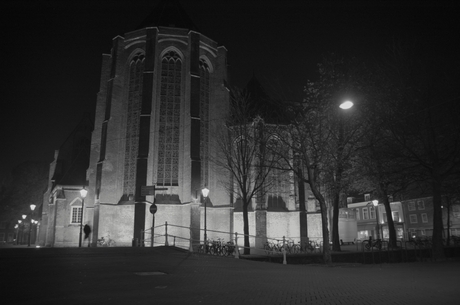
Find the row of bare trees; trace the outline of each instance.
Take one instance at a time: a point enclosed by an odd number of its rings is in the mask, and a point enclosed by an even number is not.
[[[396,234],[391,213],[389,197],[402,198],[417,186],[429,191],[425,195],[433,196],[434,211],[433,234],[433,244],[436,257],[443,257],[441,205],[443,195],[458,196],[457,190],[460,180],[460,104],[458,84],[459,69],[415,55],[402,48],[391,48],[386,59],[366,65],[356,60],[346,60],[330,55],[318,66],[319,77],[317,81],[308,83],[305,88],[305,97],[302,101],[285,103],[285,111],[278,114],[284,117],[282,124],[267,124],[251,110],[251,96],[233,90],[231,113],[225,123],[224,131],[219,134],[219,156],[216,161],[229,175],[230,184],[225,183],[229,191],[243,202],[245,246],[249,247],[248,207],[255,201],[261,201],[273,181],[270,172],[274,170],[294,173],[297,180],[306,183],[320,205],[323,234],[323,257],[325,263],[331,263],[330,235],[332,240],[332,250],[340,251],[338,224],[339,208],[346,206],[345,196],[352,191],[365,192],[372,191],[385,208],[389,230],[389,243],[396,247]],[[338,105],[346,99],[353,100],[355,107],[343,111]],[[330,234],[328,220],[332,221],[332,230]]]

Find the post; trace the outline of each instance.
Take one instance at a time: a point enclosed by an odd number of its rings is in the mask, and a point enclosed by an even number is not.
[[[83,222],[84,212],[84,201],[87,194],[87,191],[84,186],[83,189],[80,190],[80,194],[82,199],[82,206],[81,215],[80,224],[79,241],[79,247],[81,247],[82,241],[82,233],[83,225],[82,227]]]
[[[153,213],[152,218],[153,216],[152,220],[151,233],[151,247],[154,247],[154,232],[155,220],[155,216]]]
[[[29,223],[29,227],[28,242],[28,247],[30,247],[31,237],[32,220],[32,219],[33,218],[30,218]]]
[[[286,251],[285,240],[285,236],[283,236],[283,251],[282,249],[283,253],[283,264],[287,264],[286,257]]]
[[[204,243],[207,244],[207,212],[206,214],[207,208],[207,197],[205,197],[205,202],[204,213],[205,211],[204,218]]]
[[[189,252],[192,253],[193,253],[193,245],[192,232],[192,228],[190,227],[189,231],[190,235],[189,244]]]
[[[239,259],[239,254],[238,239],[238,234],[239,233],[235,232],[235,258]]]
[[[167,227],[168,225],[166,221],[165,223],[165,246],[169,246],[168,240],[168,236]]]

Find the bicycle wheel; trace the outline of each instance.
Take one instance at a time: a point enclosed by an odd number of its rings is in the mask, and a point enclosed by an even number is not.
[[[220,255],[223,256],[227,256],[227,247],[225,246],[221,246],[221,251]]]
[[[198,248],[198,253],[204,253],[204,245],[202,244],[200,244]]]
[[[367,251],[370,251],[371,247],[370,243],[368,241],[364,246]]]

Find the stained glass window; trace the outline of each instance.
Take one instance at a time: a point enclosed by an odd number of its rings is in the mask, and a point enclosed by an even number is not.
[[[209,67],[207,63],[202,59],[200,62],[200,119],[201,117],[200,126],[200,144],[201,166],[201,182],[203,187],[208,185],[209,175],[209,84],[210,80],[209,75]]]
[[[127,112],[127,120],[125,142],[124,176],[123,193],[128,196],[130,195],[134,195],[135,189],[136,167],[136,162],[138,153],[139,135],[139,126],[141,105],[142,93],[142,83],[144,68],[144,55],[140,53],[134,56],[130,62],[129,73],[128,105]]]
[[[159,132],[157,180],[157,185],[172,186],[178,186],[179,166],[179,149],[180,121],[181,113],[180,109],[181,93],[182,64],[180,56],[175,51],[169,51],[162,57],[161,73],[160,96]]]

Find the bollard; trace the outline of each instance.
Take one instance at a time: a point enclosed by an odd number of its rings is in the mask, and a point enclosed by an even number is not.
[[[190,226],[189,232],[190,232],[189,247],[189,252],[192,253],[193,253],[193,243],[192,234],[192,230]]]
[[[283,264],[287,264],[286,257],[286,247],[285,240],[285,236],[283,236],[283,250],[282,248],[283,254]]]
[[[165,246],[169,246],[168,238],[167,225],[168,225],[166,221],[165,224]]]
[[[239,254],[238,239],[238,234],[239,233],[235,232],[235,258],[238,259],[239,259]]]

